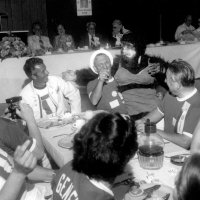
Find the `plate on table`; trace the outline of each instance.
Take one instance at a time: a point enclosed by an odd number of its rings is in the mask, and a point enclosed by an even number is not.
[[[146,198],[146,199],[151,200],[171,200],[173,199],[172,196],[173,189],[169,187],[164,185],[154,184],[147,184],[145,183],[140,185],[140,188],[131,188],[129,192],[126,194],[124,199],[127,200],[142,200]],[[153,190],[152,191],[152,192],[149,191]]]
[[[190,155],[191,154],[179,154],[181,155],[177,155],[171,156],[170,160],[173,164],[181,166],[183,165]]]
[[[59,140],[58,142],[58,146],[63,147],[61,148],[72,149],[73,145],[73,137],[67,136],[65,136],[65,137]]]

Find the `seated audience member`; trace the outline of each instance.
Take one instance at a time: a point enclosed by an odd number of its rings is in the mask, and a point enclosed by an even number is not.
[[[198,18],[198,28],[193,31],[194,34],[199,41],[200,39],[200,18]]]
[[[30,140],[31,142],[31,148],[38,161],[41,161],[42,166],[48,167],[50,168],[51,167],[49,161],[46,156],[44,152],[44,148],[41,136],[41,134],[37,126],[34,116],[33,111],[30,106],[26,104],[20,103],[19,106],[19,110],[17,107],[16,112],[16,113],[20,118],[26,122],[26,126],[24,126],[18,121],[20,120],[15,120],[11,119],[8,117],[9,113],[7,115],[3,116],[0,117],[0,149],[1,149],[11,156],[13,156],[15,150],[16,150],[17,146],[22,145],[26,140]],[[27,134],[26,127],[28,128],[28,132]]]
[[[127,114],[126,106],[125,106],[123,98],[121,93],[119,93],[117,88],[117,84],[115,80],[111,75],[111,69],[113,62],[113,58],[110,52],[102,49],[95,51],[92,55],[90,59],[90,67],[94,73],[98,74],[100,76],[94,80],[90,81],[87,86],[87,91],[92,104],[96,106],[98,110],[104,110],[112,112],[118,112],[122,114]]]
[[[89,199],[108,200],[115,199],[114,184],[117,176],[121,175],[126,171],[125,168],[130,159],[133,157],[137,149],[137,137],[134,125],[125,120],[120,114],[113,114],[105,112],[97,114],[83,126],[79,132],[75,135],[73,145],[74,155],[73,160],[60,169],[57,173],[52,183],[53,193],[53,199],[57,200],[65,198],[83,199],[91,200]]]
[[[94,22],[88,22],[86,26],[87,28],[87,33],[81,37],[79,47],[83,48],[83,47],[87,46],[90,49],[98,49],[100,46],[100,38],[97,34],[96,36],[96,30],[95,32],[96,27],[96,23]]]
[[[77,113],[81,113],[81,104],[80,93],[78,89],[74,87],[74,85],[69,82],[64,81],[61,77],[53,76],[49,75],[49,73],[46,68],[46,67],[41,58],[31,58],[25,61],[24,70],[26,74],[32,81],[22,89],[20,96],[22,96],[24,102],[30,105],[33,110],[34,114],[36,120],[43,118],[48,118],[54,116],[63,116],[66,112]],[[67,98],[70,104],[70,108],[66,106],[65,98]]]
[[[67,34],[65,33],[65,29],[63,25],[61,24],[60,23],[57,27],[58,34],[59,35],[55,36],[54,43],[54,50],[58,51],[62,51],[67,52],[67,51],[75,49],[74,39],[73,39],[72,35]]]
[[[195,153],[188,158],[184,164],[184,165],[181,170],[175,183],[175,188],[173,196],[173,200],[199,200],[200,188],[200,155],[199,153]]]
[[[122,44],[121,51],[121,55],[116,57],[112,68],[112,74],[117,82],[119,86],[118,87],[119,92],[121,92],[124,98],[127,109],[129,115],[134,115],[143,116],[156,108],[160,101],[157,95],[157,86],[159,85],[164,88],[167,86],[162,82],[165,78],[165,69],[168,63],[158,57],[149,56],[145,54],[146,44],[139,37],[132,33],[128,33],[123,36],[121,40]]]
[[[193,31],[196,29],[191,25],[192,21],[192,17],[191,15],[187,15],[185,19],[185,22],[177,27],[175,34],[175,40],[180,41],[180,40],[187,41],[194,41],[196,37],[195,36]]]
[[[191,144],[191,142],[193,135],[192,135],[198,122],[200,118],[200,95],[196,88],[195,89],[194,84],[195,78],[194,71],[190,64],[182,60],[174,60],[169,66],[167,70],[166,77],[166,81],[170,91],[171,92],[166,94],[161,104],[154,110],[140,120],[136,121],[138,131],[139,130],[143,130],[145,121],[149,118],[153,122],[157,122],[163,118],[164,118],[164,132],[160,131],[159,130],[159,134],[168,140],[184,148],[189,149]]]
[[[32,35],[28,36],[28,46],[31,52],[35,55],[42,55],[46,53],[47,51],[51,51],[53,47],[52,46],[48,37],[43,35],[42,34],[42,25],[38,22],[34,22],[32,26]]]
[[[116,19],[116,20],[113,21],[112,26],[113,31],[112,32],[112,36],[114,40],[111,45],[114,46],[121,46],[121,39],[123,35],[132,32],[129,30],[124,28],[123,24],[122,24],[121,20]]]
[[[43,182],[43,181],[47,182],[51,182],[54,174],[55,174],[53,170],[42,168],[36,166],[37,160],[35,156],[31,152],[29,147],[30,143],[30,140],[27,140],[25,143],[17,147],[14,154],[14,159],[1,149],[0,150],[0,158],[1,156],[0,163],[0,200],[17,200],[21,199],[25,200],[29,200],[34,198],[38,200],[44,200],[47,189],[45,186],[41,186],[41,190],[40,190],[29,182],[29,188],[26,184],[27,180]]]

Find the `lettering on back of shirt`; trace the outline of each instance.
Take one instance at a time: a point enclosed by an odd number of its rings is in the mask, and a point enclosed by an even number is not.
[[[65,175],[67,174],[62,174],[58,182],[56,189],[56,193],[59,194],[60,198],[63,200],[76,200],[80,199],[78,198],[78,194],[75,189],[72,182],[71,183],[71,179],[67,176]]]

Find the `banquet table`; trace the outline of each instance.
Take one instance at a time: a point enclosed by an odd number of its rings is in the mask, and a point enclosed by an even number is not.
[[[181,167],[173,164],[170,161],[170,156],[181,154],[189,154],[189,151],[188,151],[177,145],[168,141],[165,141],[164,154],[165,155],[164,160],[163,166],[161,169],[157,170],[145,170],[140,167],[137,157],[137,155],[135,155],[135,157],[130,160],[129,165],[130,165],[134,175],[138,180],[143,180],[147,182],[148,183],[160,183],[173,188],[174,186],[174,181],[177,174],[180,171]],[[65,134],[70,134],[72,131],[72,126],[73,125],[69,124],[68,125],[60,127],[55,127],[47,129],[40,129],[42,134],[43,142],[47,151],[51,156],[58,166],[61,167],[68,162],[73,159],[73,151],[72,149],[68,149],[58,146],[58,141],[66,137],[69,137]]]
[[[0,103],[4,103],[6,98],[18,95],[24,85],[27,78],[23,70],[23,66],[25,62],[29,57],[22,57],[20,58],[8,58],[0,62]],[[188,44],[182,45],[178,44],[174,44],[163,46],[156,46],[152,47],[152,46],[147,47],[146,52],[151,55],[159,56],[167,61],[171,61],[178,58],[184,59],[190,63],[194,69],[196,74],[196,78],[200,76],[200,43],[196,43],[194,44]],[[82,51],[78,50],[71,53],[55,53],[48,55],[40,56],[44,61],[50,74],[59,75],[64,71],[68,69],[74,70],[78,70],[84,68],[88,68],[89,62],[90,57],[93,51],[86,50]],[[113,56],[120,54],[120,49],[108,49]]]

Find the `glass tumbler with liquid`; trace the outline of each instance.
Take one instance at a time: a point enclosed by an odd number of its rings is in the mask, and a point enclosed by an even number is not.
[[[140,166],[145,169],[158,169],[162,167],[163,166],[164,152],[163,147],[164,149],[164,142],[161,136],[157,134],[156,124],[151,122],[150,121],[148,118],[145,124],[145,132],[139,136],[138,141],[139,145],[138,150],[138,158]]]

